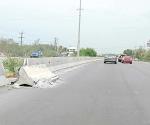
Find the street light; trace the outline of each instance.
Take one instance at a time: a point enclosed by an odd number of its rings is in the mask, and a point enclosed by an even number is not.
[[[81,9],[82,5],[80,4],[82,4],[81,0],[80,1],[79,14],[79,22],[78,33],[78,37],[77,50],[77,55],[79,58],[80,54],[80,39],[81,25],[81,11],[82,7]]]

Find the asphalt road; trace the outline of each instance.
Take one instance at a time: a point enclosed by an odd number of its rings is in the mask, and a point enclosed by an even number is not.
[[[101,61],[97,61],[68,72],[61,73],[61,78],[60,85],[55,88],[47,89],[22,89],[11,91],[7,93],[0,94],[0,125],[150,125],[150,64],[146,63],[137,62],[132,64],[120,64],[122,63],[114,64],[105,64]]]

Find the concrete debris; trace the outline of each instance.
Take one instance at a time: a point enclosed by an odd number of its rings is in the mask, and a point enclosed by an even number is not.
[[[18,81],[18,78],[7,78],[10,84],[12,85]]]
[[[30,78],[24,69],[24,67],[22,67],[19,72],[19,79],[16,83],[16,84],[21,85],[27,84],[31,86],[35,85],[34,84],[34,81]]]
[[[36,82],[35,83],[33,87],[38,88],[51,88],[52,85],[53,87],[54,82],[58,79],[60,78],[56,75],[56,76],[49,79],[41,79]]]
[[[0,76],[0,86],[3,86],[11,84],[10,83],[8,79],[7,80],[5,76]]]
[[[14,88],[18,89],[22,87],[19,86],[19,84],[14,84],[13,87]]]
[[[45,78],[53,77],[54,74],[52,73],[51,72],[47,67],[46,65],[35,65],[33,66],[27,66],[23,67],[25,71],[30,78],[35,81],[38,81],[39,79],[40,77],[40,79]]]
[[[39,88],[51,88],[49,87],[53,84],[52,83],[50,80],[44,79],[46,80],[43,79],[41,80],[40,80],[36,83],[38,84],[36,84],[32,87]]]
[[[50,87],[54,81],[58,79],[58,76],[50,71],[48,67],[45,65],[36,65],[32,66],[25,66],[21,68],[19,73],[20,77],[18,82],[16,83],[19,84],[21,87],[21,85],[25,85],[25,84],[33,87],[40,88],[50,88]]]

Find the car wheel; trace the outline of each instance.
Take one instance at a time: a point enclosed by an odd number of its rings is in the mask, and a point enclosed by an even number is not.
[[[129,63],[132,64],[132,62]]]
[[[106,63],[104,60],[104,65]]]
[[[113,62],[116,64],[117,64],[117,62]]]

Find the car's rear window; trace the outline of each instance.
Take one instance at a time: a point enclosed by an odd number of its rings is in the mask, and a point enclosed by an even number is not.
[[[109,56],[113,57],[111,56],[117,56],[113,54],[106,54],[108,55],[104,55],[108,57]]]

